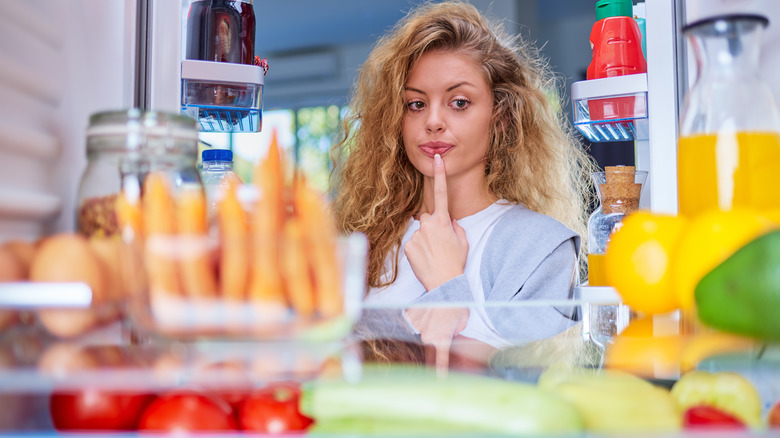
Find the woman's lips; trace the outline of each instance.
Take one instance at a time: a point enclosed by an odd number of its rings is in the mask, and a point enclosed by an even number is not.
[[[429,142],[420,145],[419,148],[424,154],[431,158],[438,154],[443,157],[448,151],[454,147],[452,144],[441,142]]]

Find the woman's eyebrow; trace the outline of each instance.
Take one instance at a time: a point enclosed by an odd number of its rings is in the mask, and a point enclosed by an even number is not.
[[[447,88],[445,92],[449,92],[459,87],[464,86],[468,86],[475,87],[473,84],[467,81],[465,81],[453,85]],[[428,94],[423,91],[415,88],[406,86],[403,90],[415,92],[421,94]]]
[[[458,83],[451,86],[446,89],[447,92],[451,91],[457,88],[465,85],[468,86],[474,87],[474,85],[467,81],[463,81],[463,82]]]

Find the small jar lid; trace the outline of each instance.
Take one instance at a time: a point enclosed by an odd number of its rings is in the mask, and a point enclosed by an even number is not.
[[[217,161],[232,161],[233,157],[233,151],[226,149],[206,149],[202,151],[202,161],[206,162]]]
[[[632,0],[597,0],[595,9],[596,7],[597,20],[600,20],[604,18],[618,16],[622,16],[633,17],[633,4]]]

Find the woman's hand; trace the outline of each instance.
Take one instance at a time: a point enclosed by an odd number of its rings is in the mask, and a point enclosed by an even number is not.
[[[422,343],[432,345],[435,350],[435,366],[438,375],[446,374],[449,367],[450,347],[455,336],[465,329],[469,316],[469,309],[465,307],[447,308],[412,308],[406,310],[405,314],[409,321],[420,333]]]
[[[448,207],[448,197],[446,177],[446,172],[442,158],[437,153],[434,157],[434,210],[432,214],[423,213],[420,218],[420,229],[415,232],[405,246],[404,250],[413,271],[428,292],[449,280],[460,275],[464,272],[468,250],[468,244],[464,229],[450,218]]]

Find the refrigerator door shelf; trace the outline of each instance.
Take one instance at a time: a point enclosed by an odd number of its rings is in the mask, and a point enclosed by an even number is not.
[[[615,141],[648,140],[647,74],[640,74],[598,79],[577,82],[572,85],[572,97],[575,127],[591,142],[608,142]]]
[[[199,121],[201,132],[259,132],[262,127],[262,91],[264,83],[264,72],[262,66],[190,60],[183,60],[182,65],[182,96],[181,111]]]

